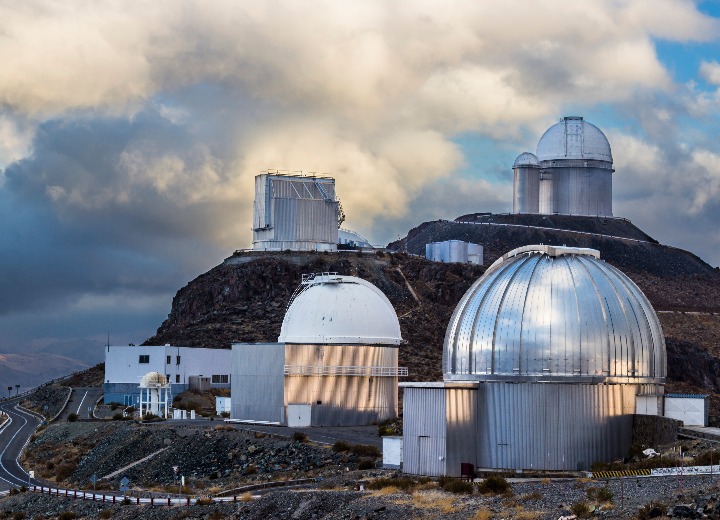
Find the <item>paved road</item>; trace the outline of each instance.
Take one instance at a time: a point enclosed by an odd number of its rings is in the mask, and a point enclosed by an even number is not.
[[[14,487],[19,487],[28,483],[28,475],[22,468],[18,462],[18,458],[28,440],[42,420],[39,416],[15,407],[20,401],[19,397],[0,404],[0,410],[9,415],[10,419],[0,433],[0,490],[7,490]]]
[[[92,419],[92,409],[97,401],[103,393],[103,387],[90,387],[86,388],[73,388],[67,406],[58,419],[60,421],[66,421],[70,413],[76,413],[80,419]]]

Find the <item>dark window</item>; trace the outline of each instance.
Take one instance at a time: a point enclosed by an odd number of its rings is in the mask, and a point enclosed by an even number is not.
[[[176,356],[176,365],[179,365],[181,361],[181,356]]]
[[[180,383],[180,376],[178,373],[176,376],[176,381],[174,382],[179,383]]]
[[[139,363],[141,364],[145,364],[149,363],[150,356],[148,355],[139,355]]]
[[[166,357],[166,364],[171,364],[171,356],[169,355],[167,356]]]
[[[228,384],[229,382],[229,375],[224,374],[222,375],[212,375],[211,382],[213,384]]]
[[[171,381],[170,376],[170,374],[166,374],[166,379],[169,383]]]

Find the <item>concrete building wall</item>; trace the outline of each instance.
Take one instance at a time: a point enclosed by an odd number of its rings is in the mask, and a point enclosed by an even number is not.
[[[211,388],[230,388],[230,361],[231,353],[229,349],[214,349],[172,346],[108,346],[105,352],[105,403],[116,402],[124,403],[128,394],[140,396],[138,386],[142,377],[149,372],[157,372],[166,376],[172,387],[172,391],[174,395],[187,389],[190,376],[211,376]],[[134,385],[135,391],[129,391]]]
[[[231,391],[231,415],[233,419],[267,421],[285,423],[284,382],[283,370],[285,358],[284,350],[285,345],[281,343],[265,343],[261,344],[233,344],[232,349],[231,372],[233,383]]]

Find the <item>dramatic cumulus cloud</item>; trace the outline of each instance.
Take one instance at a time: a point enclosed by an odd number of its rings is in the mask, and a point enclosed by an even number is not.
[[[0,63],[0,209],[5,231],[0,239],[8,253],[0,259],[0,321],[53,309],[56,324],[76,312],[78,324],[93,308],[97,315],[140,316],[163,298],[168,302],[152,316],[160,323],[174,289],[237,248],[249,246],[253,178],[260,170],[275,168],[334,175],[350,226],[369,234],[375,243],[387,242],[421,221],[478,210],[507,210],[510,206],[509,164],[518,152],[532,148],[541,132],[566,110],[633,109],[629,122],[643,130],[641,136],[618,130],[610,138],[625,180],[618,182],[621,210],[665,194],[648,195],[648,171],[663,161],[701,176],[693,184],[664,175],[686,216],[701,221],[718,199],[717,156],[710,145],[697,142],[665,148],[680,119],[714,102],[714,92],[676,83],[654,49],[656,40],[680,42],[715,41],[720,34],[718,21],[700,13],[692,2],[683,0],[563,2],[559,0],[492,2],[292,2],[185,1],[101,3],[81,0],[67,3],[37,0],[18,4],[0,4]],[[707,60],[698,72],[701,81],[718,86],[718,63]],[[484,162],[471,158],[473,141],[489,154]],[[87,336],[108,325],[105,317]]]

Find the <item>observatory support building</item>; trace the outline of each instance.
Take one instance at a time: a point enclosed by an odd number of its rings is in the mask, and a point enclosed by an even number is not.
[[[265,173],[255,177],[255,193],[253,223],[253,250],[262,251],[281,251],[289,249],[295,251],[336,251],[338,242],[338,229],[344,218],[340,204],[336,196],[334,179],[329,177],[309,177],[298,175],[288,175]]]
[[[601,130],[581,117],[564,117],[544,133],[537,145],[536,154],[525,152],[518,156],[513,166],[514,186],[513,213],[521,213],[574,215],[612,217],[612,184],[613,162],[610,144]]]
[[[447,329],[443,353],[444,382],[404,384],[404,472],[429,475],[460,475],[461,463],[471,463],[477,467],[519,470],[585,470],[594,462],[625,456],[631,444],[633,416],[639,396],[662,398],[666,373],[665,343],[658,318],[644,294],[626,275],[601,260],[597,250],[539,245],[519,248],[504,255],[467,291],[456,308]]]
[[[232,345],[232,419],[253,421],[264,421],[291,426],[344,426],[369,424],[397,416],[398,376],[407,375],[407,368],[398,367],[398,347],[402,340],[397,316],[389,300],[377,287],[362,279],[330,273],[305,276],[292,299],[284,318],[278,343],[253,344],[237,343]]]

